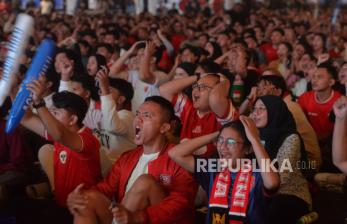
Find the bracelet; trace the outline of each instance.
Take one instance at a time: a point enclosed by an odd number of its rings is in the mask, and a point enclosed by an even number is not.
[[[33,106],[32,104],[33,108],[38,109],[42,107],[45,107],[46,105],[45,101],[43,100],[42,100],[37,104],[34,103]]]

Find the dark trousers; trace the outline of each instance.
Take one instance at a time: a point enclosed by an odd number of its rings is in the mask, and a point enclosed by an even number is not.
[[[309,213],[309,207],[307,203],[303,200],[295,196],[289,195],[278,195],[271,198],[269,199],[267,203],[267,207],[266,211],[268,220],[267,223],[272,224],[279,224],[277,223],[286,224],[295,224],[300,217]]]

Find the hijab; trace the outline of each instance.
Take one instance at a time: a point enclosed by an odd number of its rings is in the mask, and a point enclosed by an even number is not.
[[[292,134],[297,134],[295,121],[292,115],[287,106],[280,96],[275,96],[271,95],[267,95],[257,98],[263,102],[266,108],[268,116],[268,121],[266,126],[259,129],[260,133],[261,140],[265,141],[265,148],[269,154],[270,158],[272,159],[276,158],[278,152],[285,139]]]

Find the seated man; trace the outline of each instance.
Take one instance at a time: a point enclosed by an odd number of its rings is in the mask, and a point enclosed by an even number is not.
[[[57,93],[53,95],[53,108],[51,112],[46,108],[43,100],[44,86],[42,80],[38,80],[26,85],[28,89],[33,92],[33,106],[37,111],[38,116],[34,115],[29,109],[21,122],[22,125],[39,135],[50,139],[54,141],[54,152],[48,153],[42,165],[45,171],[50,171],[53,169],[54,172],[46,172],[50,180],[55,191],[55,197],[58,205],[65,207],[67,195],[81,183],[91,186],[97,183],[101,178],[101,173],[99,153],[100,144],[96,138],[92,134],[90,129],[83,127],[82,122],[86,113],[88,108],[86,103],[82,98],[75,94],[66,91]]]
[[[135,143],[140,146],[134,150],[123,153],[121,157],[117,160],[108,176],[93,188],[88,190],[82,190],[83,186],[79,186],[68,196],[68,206],[74,217],[74,223],[111,223],[113,218],[118,223],[193,223],[194,202],[197,186],[191,175],[168,157],[168,151],[174,146],[169,143],[166,136],[171,132],[171,124],[175,117],[173,108],[170,102],[159,96],[154,96],[146,99],[137,112],[134,123],[135,129]],[[112,211],[108,208],[112,205]]]

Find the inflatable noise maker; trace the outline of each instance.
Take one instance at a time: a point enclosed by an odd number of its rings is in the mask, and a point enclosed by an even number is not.
[[[34,25],[34,21],[32,17],[26,14],[19,14],[16,20],[12,34],[9,42],[7,56],[5,60],[3,71],[3,76],[0,82],[0,105],[1,107],[9,93],[16,79],[16,74],[19,70],[20,62],[20,57],[24,51],[27,45],[30,36],[33,30]]]
[[[28,70],[24,79],[21,87],[13,103],[6,126],[6,133],[11,133],[17,126],[24,115],[27,109],[31,106],[32,102],[32,92],[26,89],[27,84],[35,80],[39,79],[40,76],[46,73],[50,65],[53,60],[55,51],[55,45],[53,41],[46,38],[41,44],[38,49],[33,59],[33,61]]]

